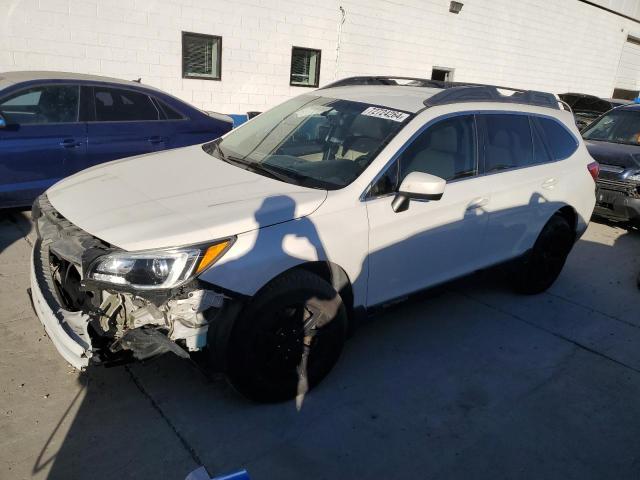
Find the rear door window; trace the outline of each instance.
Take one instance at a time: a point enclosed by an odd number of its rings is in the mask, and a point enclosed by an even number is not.
[[[79,86],[73,85],[49,85],[30,88],[18,92],[0,100],[0,112],[9,122],[19,124],[73,123],[78,121],[79,109]]]
[[[158,109],[149,96],[143,93],[123,89],[94,87],[94,92],[96,121],[116,122],[135,121],[146,121],[159,120],[161,117]]]
[[[543,136],[546,144],[549,148],[554,160],[562,160],[568,158],[577,150],[578,144],[577,140],[569,133],[567,129],[555,120],[543,117],[532,117],[533,124],[536,125]]]
[[[534,161],[532,135],[528,116],[516,114],[482,114],[477,116],[479,126],[483,134],[482,151],[483,155],[484,173],[493,173],[505,170],[531,165]]]

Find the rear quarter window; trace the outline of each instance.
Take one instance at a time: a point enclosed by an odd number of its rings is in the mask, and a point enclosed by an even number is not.
[[[557,121],[549,118],[539,117],[532,117],[532,121],[535,127],[541,135],[545,143],[548,148],[553,160],[562,160],[571,156],[578,149],[578,142],[570,132],[562,125]]]
[[[185,117],[176,110],[169,106],[161,100],[155,98],[156,103],[158,104],[163,114],[165,119],[170,120],[181,120]]]

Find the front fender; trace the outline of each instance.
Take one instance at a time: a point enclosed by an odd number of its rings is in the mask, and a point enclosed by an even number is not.
[[[199,279],[243,295],[251,296],[272,279],[286,270],[307,262],[327,260],[327,254],[313,223],[307,218],[301,218],[246,233],[239,236],[230,250],[216,265],[202,274]]]

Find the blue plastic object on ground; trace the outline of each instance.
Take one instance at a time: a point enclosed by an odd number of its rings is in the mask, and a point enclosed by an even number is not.
[[[246,470],[243,470],[232,474],[220,477],[216,477],[211,480],[250,480],[250,478]]]

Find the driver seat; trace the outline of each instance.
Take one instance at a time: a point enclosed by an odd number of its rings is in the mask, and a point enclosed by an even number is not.
[[[340,157],[346,160],[355,160],[364,155],[368,155],[378,148],[385,135],[383,128],[383,122],[377,118],[360,115],[352,121],[350,135],[346,137],[339,153]]]
[[[430,135],[427,147],[416,153],[414,157],[409,161],[405,175],[411,172],[416,171],[431,174],[450,181],[455,175],[456,169],[456,159],[458,148],[458,135],[456,129],[452,126],[447,126],[437,130]]]

